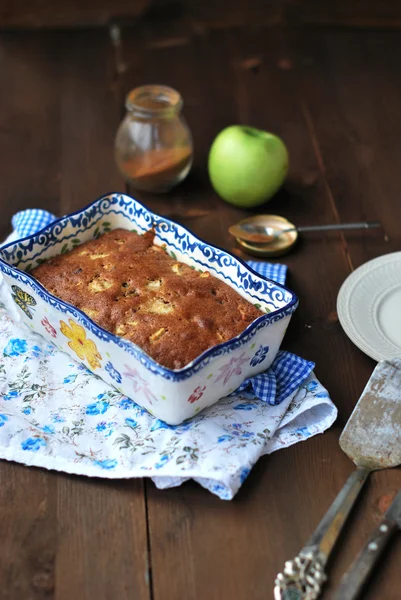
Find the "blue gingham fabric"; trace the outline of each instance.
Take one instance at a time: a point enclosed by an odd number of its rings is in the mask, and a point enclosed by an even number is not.
[[[41,209],[28,209],[16,213],[12,218],[12,225],[14,230],[18,235],[19,238],[24,238],[42,229],[54,221],[56,218],[53,214]]]
[[[281,403],[300,387],[314,369],[315,363],[303,359],[296,355],[281,350],[277,355],[271,367],[265,372],[248,379],[244,381],[241,385],[232,395],[246,391],[253,392],[253,395],[273,406]]]
[[[284,285],[286,280],[287,270],[287,266],[282,264],[277,263],[273,263],[254,261],[248,261],[247,263],[253,270],[257,272],[261,275],[278,283]]]
[[[249,392],[261,400],[273,406],[279,404],[297,390],[313,371],[315,364],[288,352],[280,351],[269,369],[265,372],[246,380],[242,384],[232,395],[242,392]],[[49,212],[39,209],[29,209],[16,213],[12,219],[12,223],[14,230],[13,235],[14,239],[25,237],[34,233],[54,221],[56,217]],[[287,267],[283,264],[254,261],[246,263],[255,271],[268,278],[281,284],[285,283]]]

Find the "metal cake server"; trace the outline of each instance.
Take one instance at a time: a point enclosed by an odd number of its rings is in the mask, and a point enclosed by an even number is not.
[[[382,361],[377,365],[344,429],[340,439],[340,445],[342,449],[356,465],[357,469],[353,472],[305,546],[296,558],[285,563],[285,568],[276,578],[274,592],[274,600],[315,600],[320,594],[323,585],[327,578],[324,569],[334,546],[357,498],[368,476],[372,471],[401,465],[401,358],[386,361]]]
[[[344,576],[332,600],[356,600],[359,596],[372,570],[383,551],[395,532],[401,528],[401,491],[399,491],[377,528],[374,530],[366,544],[351,566],[349,570]]]

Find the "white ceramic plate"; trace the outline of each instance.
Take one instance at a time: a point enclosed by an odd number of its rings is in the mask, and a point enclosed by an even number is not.
[[[345,281],[340,289],[337,301],[337,311],[340,322],[347,335],[362,351],[377,361],[393,358],[401,355],[401,252],[396,252],[372,260],[355,270]]]

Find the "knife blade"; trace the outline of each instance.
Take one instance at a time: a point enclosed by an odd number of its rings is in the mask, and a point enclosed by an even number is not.
[[[362,550],[356,558],[347,573],[343,576],[339,587],[334,595],[333,600],[355,600],[360,594],[378,559],[386,546],[397,529],[401,529],[401,489],[397,494],[388,510],[377,527],[373,532]]]

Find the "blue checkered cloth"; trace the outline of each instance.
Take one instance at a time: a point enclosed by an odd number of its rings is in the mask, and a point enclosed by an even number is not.
[[[277,264],[272,263],[252,261],[247,261],[248,266],[261,275],[283,285],[285,284],[287,271],[287,266],[282,264],[276,263]]]
[[[271,405],[276,405],[282,402],[297,390],[310,374],[315,366],[313,362],[308,361],[288,352],[280,351],[270,368],[265,372],[257,375],[244,381],[241,385],[233,394],[241,392],[248,393]],[[35,233],[49,224],[57,218],[52,214],[40,209],[28,209],[16,213],[12,219],[12,225],[14,229],[14,236],[22,238]],[[263,276],[281,284],[285,283],[287,269],[286,265],[253,261],[249,261],[248,265]]]
[[[306,379],[314,369],[315,364],[286,351],[280,351],[269,369],[265,372],[245,380],[237,390],[232,395],[242,392],[248,392],[271,405],[278,405],[295,392]]]
[[[18,233],[19,237],[23,238],[39,231],[54,221],[56,218],[53,214],[41,209],[28,209],[16,213],[12,218],[12,224],[14,231]]]

